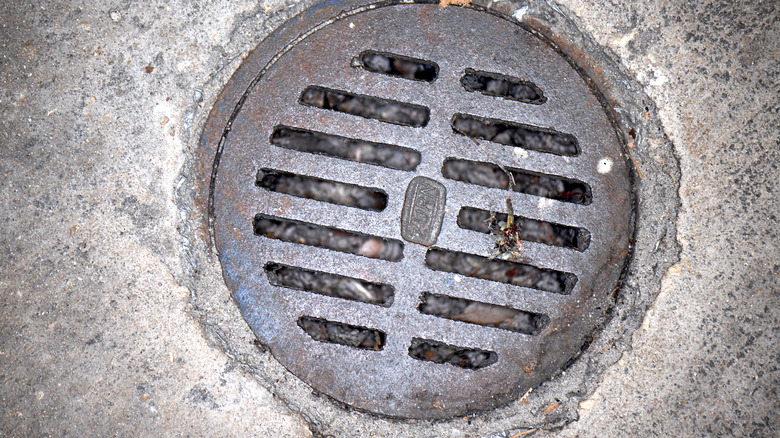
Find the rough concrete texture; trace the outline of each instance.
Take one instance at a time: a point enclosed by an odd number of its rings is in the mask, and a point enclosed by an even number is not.
[[[7,2],[0,17],[0,129],[2,177],[0,251],[0,431],[6,436],[125,435],[308,436],[309,424],[295,409],[277,400],[256,372],[264,363],[248,364],[228,353],[211,323],[227,320],[236,327],[225,330],[249,345],[252,339],[226,292],[215,308],[192,308],[193,274],[219,278],[215,263],[183,257],[198,231],[189,229],[179,204],[188,198],[181,174],[195,147],[208,106],[247,52],[279,24],[308,5],[243,0],[202,2]],[[780,77],[780,19],[777,2],[589,2],[565,0],[559,8],[635,76],[658,109],[659,118],[681,162],[680,207],[675,229],[682,260],[667,270],[654,303],[620,359],[593,384],[595,390],[575,406],[577,420],[557,430],[495,430],[495,437],[526,432],[566,436],[776,436],[780,423],[779,288],[774,280],[780,273],[778,228],[780,141],[778,107]],[[338,428],[360,434],[360,425],[346,418]],[[269,363],[265,377],[289,380]],[[465,428],[448,435],[478,435]],[[391,422],[382,434],[393,436]]]

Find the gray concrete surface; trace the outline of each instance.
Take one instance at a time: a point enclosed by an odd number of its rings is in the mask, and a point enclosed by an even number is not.
[[[220,308],[192,309],[191,263],[183,256],[191,232],[179,206],[183,167],[193,152],[209,105],[246,53],[274,28],[306,5],[280,1],[110,2],[5,2],[0,15],[0,164],[2,172],[0,252],[0,433],[7,436],[132,435],[167,436],[309,436],[310,428],[303,416],[277,399],[245,363],[226,352],[213,330],[203,329],[211,312],[237,315],[225,289]],[[676,236],[682,248],[681,260],[666,271],[655,301],[627,349],[576,407],[578,420],[553,431],[538,430],[532,433],[570,436],[778,436],[780,404],[780,308],[780,241],[778,234],[780,139],[780,16],[777,2],[596,1],[564,0],[559,7],[632,73],[656,104],[660,120],[678,155],[682,172]],[[360,436],[360,425],[347,422],[340,427]],[[214,264],[197,265],[207,275],[216,276]],[[495,437],[525,432],[495,430]]]

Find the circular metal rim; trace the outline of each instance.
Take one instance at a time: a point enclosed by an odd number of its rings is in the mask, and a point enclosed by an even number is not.
[[[240,87],[236,87],[238,82],[248,82],[244,75],[251,72],[251,68],[247,69],[247,63],[244,63],[234,77],[225,88],[220,96],[209,120],[202,139],[207,142],[214,141],[213,135],[208,140],[209,133],[213,134],[218,131],[214,125],[213,121],[225,116],[230,112],[230,108],[223,104],[226,95],[239,95]],[[260,45],[269,44],[272,46],[279,46],[284,39],[280,34],[289,32],[290,27],[305,26],[303,23],[298,22],[301,16],[298,16],[286,24]],[[352,12],[356,13],[374,8],[396,4],[409,4],[405,2],[383,2],[374,4],[370,6],[360,5],[360,2],[348,2],[339,2],[338,4],[350,4],[359,6]],[[331,13],[334,9],[347,9],[345,8],[337,8],[337,4],[329,3],[312,8],[314,10],[308,10],[302,15],[329,15],[324,10],[329,9]],[[215,172],[219,164],[219,160],[222,148],[224,145],[224,136],[221,136],[217,150],[217,156],[212,170]],[[231,130],[231,124],[236,114],[233,114],[227,117],[227,126],[224,130],[225,134]],[[257,82],[263,74],[261,73],[251,81],[247,89],[251,89]],[[210,205],[210,218],[213,218],[213,205]],[[344,17],[345,11],[336,17]],[[213,195],[213,186],[209,192]],[[316,28],[312,31],[318,30],[321,26]],[[248,61],[254,61],[251,57]],[[506,17],[501,17],[512,21]]]

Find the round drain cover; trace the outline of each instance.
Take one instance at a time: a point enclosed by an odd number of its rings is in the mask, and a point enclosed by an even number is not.
[[[472,7],[441,7],[437,4],[340,1],[327,3],[294,19],[262,43],[243,64],[217,101],[214,112],[232,111],[227,124],[204,134],[221,143],[214,166],[211,199],[215,240],[227,283],[255,335],[287,369],[318,391],[359,409],[395,417],[441,418],[492,408],[508,401],[555,374],[579,352],[603,317],[626,260],[632,228],[632,190],[626,156],[605,112],[589,85],[555,48],[507,18]],[[247,74],[254,78],[247,89],[235,89]]]

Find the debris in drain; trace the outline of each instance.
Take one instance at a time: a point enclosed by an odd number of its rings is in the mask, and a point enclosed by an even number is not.
[[[316,341],[334,343],[361,349],[374,350],[381,350],[385,342],[385,334],[381,331],[315,318],[305,316],[298,319],[298,325],[310,336]]]
[[[400,241],[307,223],[265,215],[256,215],[254,222],[254,230],[255,234],[274,239],[317,247],[391,261],[400,261],[403,257],[403,245]]]
[[[416,127],[425,127],[429,121],[430,111],[427,107],[370,96],[358,95],[344,91],[315,86],[309,86],[302,93],[300,97],[300,103],[318,108],[333,110],[370,119],[376,119],[388,123]]]
[[[549,317],[542,315],[497,305],[425,292],[422,297],[418,310],[423,313],[453,320],[491,327],[532,335],[537,335],[549,321]]]
[[[462,348],[430,340],[417,339],[413,339],[409,349],[409,356],[419,360],[428,361],[440,364],[448,364],[467,369],[479,369],[491,365],[497,361],[497,355],[495,352],[476,349]]]
[[[421,154],[416,150],[394,145],[358,140],[320,132],[283,126],[277,126],[274,130],[270,140],[271,144],[289,149],[316,154],[325,155],[351,161],[372,164],[394,169],[409,171],[414,171],[421,161]]]
[[[495,239],[495,247],[490,259],[497,258],[512,261],[520,261],[522,257],[522,243],[519,230],[523,227],[521,222],[515,222],[514,211],[511,200],[508,196],[506,199],[507,209],[506,221],[501,221],[497,220],[494,214],[488,220],[488,226],[490,233]]]
[[[583,251],[589,247],[591,235],[586,229],[557,224],[523,217],[515,215],[514,220],[519,238],[524,241],[535,242],[556,246],[565,247]],[[508,214],[495,212],[469,207],[462,207],[458,214],[457,221],[458,226],[464,229],[480,232],[486,234],[494,233],[496,223],[507,222]]]
[[[460,81],[465,90],[472,92],[477,91],[486,95],[521,101],[526,103],[541,104],[547,101],[541,90],[533,83],[501,74],[477,71],[468,67]]]
[[[378,189],[370,188],[281,171],[262,167],[257,173],[256,182],[258,186],[268,190],[304,198],[375,211],[383,211],[387,204],[387,194]]]
[[[329,273],[311,270],[269,262],[264,267],[270,284],[319,294],[389,307],[393,301],[395,288],[390,285],[370,282],[355,278]]]
[[[364,51],[358,58],[354,59],[352,65],[362,67],[369,71],[408,79],[428,82],[432,82],[436,79],[438,72],[438,67],[435,63],[405,56],[371,51]]]
[[[435,270],[454,273],[466,276],[525,287],[533,288],[544,291],[562,294],[569,294],[577,280],[575,274],[540,268],[528,264],[492,259],[476,255],[437,248],[427,250],[425,262],[428,267]]]
[[[575,156],[579,154],[579,149],[576,138],[572,135],[528,125],[496,119],[480,117],[467,114],[456,114],[451,121],[452,130],[457,133],[475,139],[481,139],[509,146],[518,147],[525,149],[565,156]]]
[[[589,186],[584,182],[567,178],[519,169],[503,167],[490,163],[453,158],[447,158],[442,167],[442,175],[446,178],[491,188],[500,188],[561,201],[587,205],[592,202],[592,194]],[[510,184],[510,175],[515,184]]]

